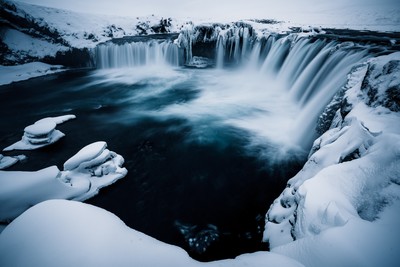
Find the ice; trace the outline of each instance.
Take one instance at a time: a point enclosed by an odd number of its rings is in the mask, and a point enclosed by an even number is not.
[[[84,162],[92,160],[98,157],[105,149],[107,145],[105,141],[98,141],[100,142],[93,143],[81,149],[79,152],[64,163],[64,170],[72,170],[79,167],[80,164]]]
[[[5,169],[15,164],[19,161],[25,160],[26,158],[26,156],[25,155],[13,156],[5,156],[1,154],[0,155],[0,170]]]
[[[55,165],[35,172],[7,171],[0,171],[0,202],[3,203],[0,208],[0,221],[6,222],[15,218],[31,206],[49,199],[70,199],[82,201],[94,196],[101,188],[109,185],[122,178],[127,175],[127,170],[122,167],[124,160],[120,155],[106,149],[107,145],[105,142],[99,142],[88,145],[71,158],[66,165],[72,167],[61,172]]]
[[[13,157],[3,156],[1,153],[0,155],[0,170],[3,169],[7,168],[13,165],[18,162],[18,159]]]
[[[276,253],[264,252],[259,252],[240,256],[235,259],[230,259],[206,263],[198,262],[190,258],[184,250],[178,247],[167,244],[127,227],[118,217],[102,209],[86,204],[73,201],[61,200],[50,200],[39,204],[30,209],[12,222],[0,235],[0,266],[38,266],[45,267],[56,266],[60,267],[81,266],[91,267],[114,266],[139,266],[160,267],[179,266],[190,267],[203,266],[218,267],[251,266],[255,267],[262,266],[272,266],[299,267],[303,265],[291,259]]]
[[[24,134],[21,140],[3,149],[3,151],[20,150],[32,150],[47,146],[56,142],[61,138],[65,136],[61,131],[55,129],[56,125],[72,119],[76,118],[75,115],[63,115],[65,116],[54,117],[50,117],[42,119],[38,121],[31,125],[27,126],[24,130]]]

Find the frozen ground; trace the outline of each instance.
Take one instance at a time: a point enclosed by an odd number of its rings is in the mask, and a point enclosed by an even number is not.
[[[11,84],[9,83],[25,80],[32,78],[50,74],[59,72],[64,70],[63,66],[57,65],[51,65],[40,62],[32,62],[34,63],[29,63],[21,65],[11,66],[0,66],[0,85]]]

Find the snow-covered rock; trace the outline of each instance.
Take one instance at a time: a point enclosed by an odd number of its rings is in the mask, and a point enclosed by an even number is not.
[[[3,149],[3,151],[20,150],[30,150],[37,149],[42,147],[47,146],[56,142],[60,139],[66,135],[60,131],[55,129],[57,124],[60,124],[71,119],[76,119],[75,115],[64,115],[64,116],[44,118],[25,128],[23,136],[21,140]]]
[[[81,266],[91,267],[114,266],[125,267],[132,266],[151,267],[176,266],[193,267],[198,266],[221,267],[250,266],[248,267],[271,266],[299,267],[303,265],[289,258],[276,253],[264,252],[243,255],[236,258],[206,263],[198,262],[190,258],[184,250],[178,247],[166,244],[144,234],[129,228],[116,216],[102,209],[86,204],[72,201],[60,200],[50,200],[39,204],[30,209],[12,222],[0,235],[0,266],[14,267],[19,266],[38,266],[45,267],[56,266],[60,267]]]
[[[105,142],[97,142],[84,148],[76,155],[66,162],[67,169],[61,172],[55,165],[35,172],[7,171],[0,171],[0,201],[2,204],[0,207],[0,221],[6,222],[12,220],[30,207],[45,200],[54,199],[69,199],[81,201],[85,200],[97,194],[101,188],[109,185],[122,178],[127,175],[127,170],[121,166],[125,160],[119,155],[106,149],[107,145]],[[52,121],[50,118],[44,121]]]
[[[400,220],[400,216],[393,212],[399,206],[400,194],[400,114],[398,110],[398,97],[400,90],[400,76],[398,70],[400,66],[400,52],[368,60],[362,67],[358,66],[349,76],[343,102],[332,123],[332,128],[315,141],[307,163],[297,175],[288,181],[287,187],[271,206],[266,216],[264,238],[273,250],[293,257],[308,266],[397,266],[400,253],[400,232],[396,225]],[[361,252],[351,253],[346,249],[352,245],[362,244]],[[389,252],[388,257],[382,259],[381,255]],[[387,212],[391,214],[390,219],[385,220]],[[332,251],[321,253],[325,248]],[[367,245],[376,243],[380,245]]]

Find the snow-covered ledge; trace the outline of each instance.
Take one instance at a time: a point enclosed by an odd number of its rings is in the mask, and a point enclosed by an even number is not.
[[[107,186],[122,178],[127,175],[127,170],[122,167],[124,160],[120,155],[108,150],[106,142],[96,142],[85,147],[81,150],[64,164],[64,171],[60,171],[57,166],[53,166],[34,172],[10,171],[0,171],[0,222],[6,222],[11,221],[32,206],[46,200],[53,199],[67,199],[83,201],[97,194],[100,188]]]
[[[0,266],[14,267],[18,266],[65,267],[77,266],[94,267],[107,267],[111,266],[126,267],[130,266],[151,267],[193,267],[198,266],[219,267],[250,266],[248,267],[271,266],[300,267],[303,265],[287,257],[272,252],[259,252],[240,256],[235,259],[224,260],[207,263],[198,262],[190,258],[186,252],[181,248],[164,243],[128,227],[115,215],[103,209],[79,202],[63,200],[51,200],[40,203],[28,210],[12,222],[0,235]]]
[[[400,204],[400,51],[393,54],[372,59],[354,69],[348,78],[344,100],[332,123],[331,129],[316,140],[307,162],[299,173],[289,181],[287,187],[271,206],[266,216],[264,241],[268,241],[272,250],[296,259],[307,266],[396,266],[400,260],[400,232],[398,228],[400,217],[398,210]]]

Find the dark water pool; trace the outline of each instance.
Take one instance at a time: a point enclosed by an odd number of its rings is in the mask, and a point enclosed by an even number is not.
[[[180,70],[173,75],[141,75],[127,82],[115,73],[105,79],[102,73],[90,71],[74,71],[34,79],[0,87],[0,147],[3,148],[19,140],[25,127],[44,117],[75,114],[78,118],[57,126],[66,136],[57,143],[35,151],[15,151],[2,154],[9,155],[25,154],[29,159],[18,164],[7,170],[36,170],[56,164],[61,170],[64,162],[87,144],[102,140],[107,142],[109,149],[124,156],[128,175],[114,184],[101,190],[100,194],[86,202],[103,208],[117,215],[129,226],[165,242],[182,246],[194,258],[205,261],[232,257],[247,252],[268,249],[261,241],[265,214],[269,206],[285,187],[286,181],[298,171],[304,160],[304,154],[289,149],[284,156],[276,157],[281,147],[272,142],[256,143],[252,141],[257,134],[249,130],[227,122],[231,116],[253,116],[253,107],[243,110],[246,105],[234,108],[234,112],[222,104],[215,106],[215,113],[212,104],[206,107],[207,112],[190,113],[200,106],[191,104],[201,100],[205,94],[201,86],[203,77],[200,70]],[[182,113],[170,112],[185,107]],[[270,161],[266,155],[275,155]]]

